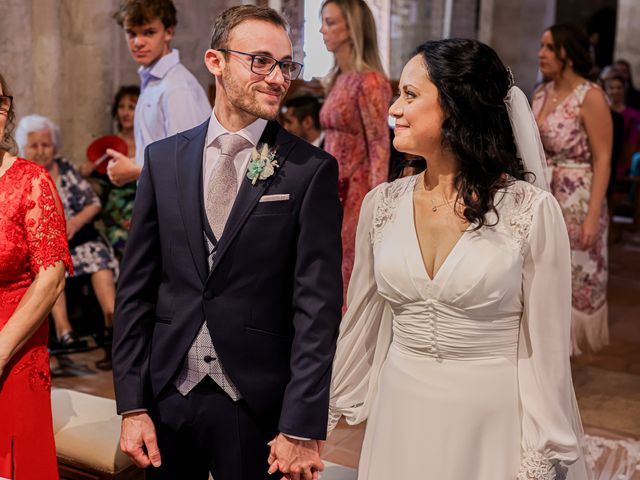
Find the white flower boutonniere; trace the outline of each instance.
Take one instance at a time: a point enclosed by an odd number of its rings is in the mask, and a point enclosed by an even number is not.
[[[257,180],[264,180],[272,176],[275,172],[275,168],[279,167],[278,163],[275,159],[275,150],[270,150],[268,144],[264,143],[262,146],[258,145],[258,147],[253,149],[250,162],[249,161],[246,177],[252,181],[252,185],[256,184]]]

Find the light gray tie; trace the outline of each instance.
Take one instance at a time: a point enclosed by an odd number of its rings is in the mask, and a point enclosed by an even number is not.
[[[220,148],[220,153],[211,175],[208,187],[205,206],[206,214],[212,230],[218,241],[221,237],[227,220],[234,202],[238,190],[237,173],[234,162],[235,158],[240,151],[250,146],[250,142],[240,135],[234,134],[225,134],[216,139]]]

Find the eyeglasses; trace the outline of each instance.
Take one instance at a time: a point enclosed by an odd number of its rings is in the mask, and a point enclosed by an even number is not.
[[[272,57],[267,55],[257,54],[251,54],[234,50],[221,48],[216,50],[225,53],[234,53],[251,57],[251,71],[257,74],[266,76],[270,75],[277,66],[279,66],[284,78],[288,80],[296,80],[299,76],[303,68],[303,64],[288,60],[279,61]]]
[[[0,111],[6,113],[8,113],[11,109],[13,98],[12,96],[0,96]]]

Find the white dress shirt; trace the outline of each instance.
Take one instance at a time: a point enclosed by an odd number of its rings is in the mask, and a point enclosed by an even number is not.
[[[214,109],[212,113],[208,128],[203,157],[203,189],[205,202],[211,175],[214,169],[214,165],[218,161],[220,150],[215,140],[222,135],[227,134],[235,134],[240,135],[250,142],[246,149],[237,154],[234,160],[238,180],[237,187],[239,189],[245,176],[251,153],[258,143],[267,124],[267,120],[259,118],[246,127],[236,132],[232,132],[223,127],[218,120]]]
[[[141,92],[136,107],[134,119],[134,134],[136,146],[136,164],[142,166],[144,162],[144,149],[151,143],[192,128],[204,122],[211,113],[211,106],[204,90],[194,76],[181,64],[178,50],[173,49],[170,53],[162,57],[152,65],[146,68],[141,67],[137,70],[141,80]]]

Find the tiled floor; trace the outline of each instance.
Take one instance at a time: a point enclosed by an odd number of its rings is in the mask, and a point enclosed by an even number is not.
[[[610,248],[609,310],[611,344],[600,353],[579,358],[573,361],[574,382],[584,424],[588,433],[615,438],[625,436],[640,439],[640,234],[633,235],[627,233],[621,241]],[[110,372],[96,371],[94,363],[102,354],[98,351],[74,355],[71,359],[73,363],[62,370],[71,376],[56,377],[53,381],[54,386],[71,388],[113,399],[114,395]],[[364,432],[364,424],[352,427],[340,423],[327,443],[323,456],[329,461],[346,466],[357,467],[360,449]],[[51,366],[57,366],[55,360]]]

